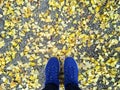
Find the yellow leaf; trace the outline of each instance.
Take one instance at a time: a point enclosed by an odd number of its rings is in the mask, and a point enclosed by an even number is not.
[[[6,14],[13,14],[14,13],[14,9],[10,6],[9,6],[7,11]]]
[[[0,0],[0,7],[2,7],[3,1],[5,0]]]
[[[42,65],[42,61],[40,57],[37,61],[37,65],[41,65],[40,66]]]
[[[20,10],[17,10],[15,11],[18,16],[22,15],[21,14]]]
[[[11,57],[14,58],[15,58],[17,52],[16,51],[12,51]]]
[[[26,18],[30,18],[28,17],[32,16],[32,12],[30,8],[26,7],[22,8],[24,9],[24,17]]]
[[[11,88],[14,88],[16,85],[16,83],[12,81],[10,84]]]
[[[7,78],[3,77],[1,79],[4,83],[6,79]]]
[[[30,56],[29,60],[31,61],[35,60],[35,58],[31,56]]]
[[[25,32],[24,31],[20,31],[22,32],[19,32],[20,37],[21,36],[25,36]]]
[[[18,43],[17,43],[14,41],[11,42],[14,47],[16,47]]]
[[[18,23],[19,20],[18,17],[12,16],[11,19],[12,23],[14,24]]]
[[[105,27],[104,23],[101,23],[100,26],[101,29],[105,29]]]
[[[21,5],[25,2],[22,0],[16,0],[16,3],[19,5]]]
[[[110,69],[109,73],[111,77],[115,78],[115,77],[117,73],[117,69],[113,68],[114,69]]]
[[[63,2],[65,0],[60,0],[58,1]]]
[[[4,38],[5,38],[6,35],[5,32],[1,32],[1,37]]]
[[[114,49],[117,51],[120,52],[120,47],[118,47]]]
[[[98,65],[94,68],[97,70],[101,69],[100,68],[100,66]]]
[[[88,40],[90,39],[88,35],[82,34],[79,36],[81,38],[83,43],[84,43]]]
[[[16,47],[16,48],[19,52],[20,47],[18,44]]]
[[[100,8],[98,5],[95,9],[97,13],[100,9]]]
[[[35,76],[32,75],[28,78],[31,78],[29,79],[33,81],[37,78],[36,74]]]
[[[5,59],[4,58],[0,58],[0,65],[5,65]]]
[[[50,16],[47,16],[47,19],[44,21],[48,22],[51,22],[52,21]]]
[[[9,35],[14,36],[15,34],[15,29],[13,29],[9,31],[8,34]]]
[[[88,41],[88,46],[89,48],[92,44],[92,42],[90,41]]]
[[[104,61],[104,58],[100,55],[99,54],[99,59],[100,61]]]
[[[100,43],[103,43],[104,41],[105,40],[101,38],[100,40],[99,38]]]
[[[111,42],[110,43],[108,47],[110,47],[114,45],[118,44],[119,41],[117,39],[113,39],[109,41]]]
[[[118,59],[113,58],[109,58],[111,59],[107,60],[106,64],[110,66],[114,67],[118,61]]]
[[[5,29],[9,27],[11,23],[10,21],[6,20],[5,21]]]
[[[57,48],[53,48],[53,52],[55,53],[59,50]]]
[[[95,1],[93,0],[91,0],[91,4],[94,5],[95,5]]]
[[[81,74],[79,74],[78,79],[81,80],[85,77]]]
[[[4,41],[0,39],[0,48],[2,48],[5,44],[5,42]]]
[[[15,79],[19,84],[21,82],[21,78],[19,73],[15,74],[16,77]]]
[[[25,46],[24,52],[28,52],[30,50],[29,46]]]
[[[19,38],[15,40],[17,43],[21,42],[22,40],[23,39]]]
[[[35,66],[37,64],[34,62],[29,62],[30,67],[31,66]]]
[[[5,58],[6,63],[9,63],[12,59],[10,58],[12,57],[7,55]]]

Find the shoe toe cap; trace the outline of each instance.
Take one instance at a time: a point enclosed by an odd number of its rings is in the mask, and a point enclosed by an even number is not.
[[[67,57],[65,60],[65,64],[70,64],[71,65],[76,64],[76,61],[71,57]]]

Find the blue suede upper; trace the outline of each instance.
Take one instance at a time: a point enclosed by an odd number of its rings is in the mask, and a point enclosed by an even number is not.
[[[78,85],[78,68],[77,64],[73,58],[72,57],[68,57],[65,59],[64,66],[64,84],[65,86],[70,83],[71,84],[72,84]]]
[[[58,59],[55,57],[51,57],[53,58],[50,58],[46,66],[45,70],[45,74],[46,78],[45,83],[46,84],[52,83],[57,85],[58,87],[59,85],[59,77],[58,79],[59,75],[59,69],[60,67]]]

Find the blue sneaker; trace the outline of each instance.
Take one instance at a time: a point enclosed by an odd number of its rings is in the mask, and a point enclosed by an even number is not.
[[[60,67],[58,59],[55,57],[51,57],[53,58],[50,58],[46,66],[45,71],[46,80],[45,81],[45,85],[48,84],[54,84],[58,86],[59,86],[59,73]]]
[[[65,59],[64,66],[64,84],[66,88],[66,85],[71,84],[78,86],[78,67],[76,62],[72,57],[68,57]]]

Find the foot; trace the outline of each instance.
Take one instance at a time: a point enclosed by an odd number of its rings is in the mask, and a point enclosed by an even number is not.
[[[51,84],[57,84],[55,85],[59,86],[59,77],[58,79],[59,73],[59,69],[60,65],[59,67],[59,62],[57,58],[55,57],[51,57],[53,58],[50,58],[46,66],[45,70],[45,74],[46,78],[45,85],[50,83]]]
[[[45,74],[46,78],[45,85],[48,84],[54,84],[58,86],[59,86],[59,77],[58,79],[59,75],[59,69],[60,65],[59,67],[59,62],[57,58],[55,57],[51,57],[53,58],[50,58],[46,66],[45,70]]]
[[[64,84],[65,86],[69,84],[73,84],[78,86],[78,68],[77,64],[73,58],[72,57],[68,57],[65,59],[64,66]]]

